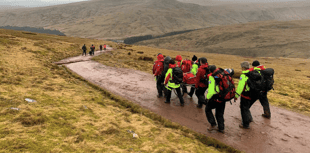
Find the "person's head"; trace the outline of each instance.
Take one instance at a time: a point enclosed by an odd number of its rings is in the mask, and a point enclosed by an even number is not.
[[[252,66],[255,67],[259,66],[260,64],[258,60],[254,60],[256,61],[253,61]]]
[[[192,60],[192,61],[196,61],[198,59],[197,56],[193,55]]]
[[[162,60],[163,61],[164,60],[164,56],[160,53],[157,55],[157,59],[161,61]]]
[[[175,64],[175,62],[172,58],[169,62],[169,64]]]
[[[210,65],[209,68],[210,72],[212,73],[216,70],[216,66],[214,65]]]
[[[84,45],[85,47],[85,44]]]
[[[201,64],[199,65],[203,65],[207,63],[207,59],[204,57],[200,58],[199,57],[198,62]]]
[[[93,44],[92,45],[93,47]]]
[[[246,61],[245,61],[241,63],[241,66],[242,70],[248,70],[250,67],[250,63]]]

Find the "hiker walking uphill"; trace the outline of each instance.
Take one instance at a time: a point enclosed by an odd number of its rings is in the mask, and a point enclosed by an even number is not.
[[[87,56],[86,55],[87,48],[85,44],[84,44],[82,48],[83,52],[82,56],[85,56],[83,55]]]
[[[204,82],[206,81],[206,76],[209,72],[208,66],[207,59],[203,57],[204,58],[199,58],[198,62],[200,66],[196,75],[196,79],[197,81],[195,85],[196,91],[196,93],[195,93],[198,99],[198,103],[197,108],[202,108],[202,106],[205,101],[205,94],[204,96],[206,89],[207,91],[208,84]]]
[[[262,88],[260,93],[259,100],[261,104],[263,107],[263,112],[265,112],[261,115],[264,117],[270,119],[271,115],[269,103],[267,96],[267,92],[272,89],[274,88],[272,87],[274,82],[273,78],[274,70],[270,68],[266,69],[265,66],[261,65],[260,65],[259,61],[255,60],[252,64],[253,68],[250,68],[249,70],[250,72],[255,71],[257,71],[261,76],[264,80],[262,83]]]
[[[157,60],[158,58],[157,62],[156,60],[153,66],[153,74],[156,78],[156,84],[158,92],[158,98],[163,97],[163,89],[164,87],[162,83],[164,82],[164,76],[163,78],[162,73],[164,69],[164,57],[160,52],[157,56]]]
[[[198,66],[197,62],[198,64],[197,57],[194,55],[192,58],[192,63],[193,63],[190,71],[195,77],[198,71]],[[189,93],[187,94],[191,97],[192,97],[194,93],[196,88],[195,89],[195,85],[192,85]]]
[[[94,55],[95,49],[95,47],[92,43],[92,46],[90,48],[90,52],[89,53],[90,55]]]
[[[170,103],[171,93],[174,88],[177,92],[177,95],[180,101],[181,106],[184,106],[184,100],[181,93],[180,88],[180,84],[182,83],[183,79],[183,73],[181,69],[181,68],[178,67],[177,68],[174,60],[170,60],[169,64],[169,68],[165,76],[165,83],[163,84],[167,85],[166,88],[167,88],[166,95],[166,99],[165,103]]]
[[[271,89],[272,88],[273,80],[273,76],[274,72],[273,69],[263,70],[261,72],[255,71],[257,70],[251,71],[249,69],[250,65],[249,62],[242,62],[241,64],[242,72],[239,83],[238,82],[238,87],[236,91],[235,99],[236,99],[241,96],[240,106],[242,119],[242,124],[238,125],[242,128],[246,128],[246,129],[250,128],[249,123],[253,121],[253,119],[250,110],[251,106],[255,103],[255,101],[259,99],[264,108],[264,114],[262,114],[263,117],[270,118],[270,112],[269,105],[267,97],[267,91]]]
[[[100,45],[99,47],[101,52],[102,51],[102,47],[104,46]]]
[[[209,82],[208,88],[208,92],[206,98],[206,103],[205,112],[208,122],[212,125],[207,129],[210,131],[215,130],[218,123],[218,131],[222,133],[224,133],[225,126],[224,125],[224,114],[226,103],[226,101],[229,101],[234,98],[235,94],[235,90],[234,83],[231,76],[234,73],[230,73],[220,68],[216,69],[216,66],[212,65],[209,68],[211,73],[207,75]],[[212,109],[215,109],[216,122],[212,112]],[[217,124],[216,123],[217,120]]]
[[[104,44],[103,48],[104,46],[104,50],[106,50],[106,44]]]

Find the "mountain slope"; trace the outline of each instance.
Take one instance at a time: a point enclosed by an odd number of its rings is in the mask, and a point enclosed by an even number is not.
[[[0,13],[0,26],[21,26],[42,27],[59,30],[67,35],[72,36],[95,38],[122,38],[131,36],[151,34],[161,34],[176,31],[208,27],[216,25],[224,25],[238,23],[242,23],[254,21],[273,20],[287,20],[306,19],[310,17],[310,4],[306,3],[302,4],[298,3],[275,5],[277,4],[268,4],[262,5],[247,3],[249,4],[234,4],[232,5],[220,4],[212,6],[204,6],[196,4],[184,3],[174,0],[95,0],[91,1],[81,2],[47,7],[26,9],[22,9]]]
[[[139,42],[135,44],[176,50],[191,51],[214,53],[229,54],[254,57],[258,56],[263,57],[289,57],[310,58],[310,37],[309,39],[310,31],[310,20],[303,20],[301,21],[275,21],[255,22],[251,23],[212,27],[173,36]]]

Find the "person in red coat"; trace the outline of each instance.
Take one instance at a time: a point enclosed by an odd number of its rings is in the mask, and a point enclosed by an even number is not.
[[[163,96],[163,92],[162,92],[164,88],[163,84],[162,84],[164,81],[164,75],[162,75],[162,74],[164,67],[163,60],[164,62],[164,57],[160,52],[157,56],[157,60],[158,58],[157,62],[156,60],[153,66],[153,74],[156,78],[156,84],[158,92],[158,96],[159,98]]]
[[[196,90],[197,88],[196,93],[195,93],[198,99],[198,103],[197,108],[202,108],[202,106],[205,101],[205,91],[206,91],[208,87],[208,83],[206,82],[205,81],[206,77],[206,73],[210,73],[209,72],[208,66],[207,59],[203,57],[198,59],[198,64],[199,62],[200,66],[198,69],[198,73],[197,71],[196,78],[197,81],[195,85]]]

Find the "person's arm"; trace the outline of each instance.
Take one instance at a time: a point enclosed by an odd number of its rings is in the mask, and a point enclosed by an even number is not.
[[[156,63],[153,64],[153,70],[152,68],[153,71],[154,76],[155,74],[155,65]]]
[[[245,75],[243,74],[241,74],[239,83],[238,84],[237,90],[236,91],[235,98],[238,98],[242,93],[245,87],[246,83],[247,80]]]
[[[215,89],[216,83],[215,85],[215,80],[213,76],[210,76],[209,79],[208,91],[207,96],[206,95],[207,100],[211,99],[213,95],[217,94],[216,90]]]
[[[198,86],[200,82],[200,80],[202,77],[201,78],[202,73],[203,72],[199,71],[199,68],[196,76],[196,81],[195,88],[198,88]]]
[[[170,74],[171,73],[167,72],[168,74],[166,74],[165,80],[164,84],[166,85],[167,84],[169,80],[171,75]]]

